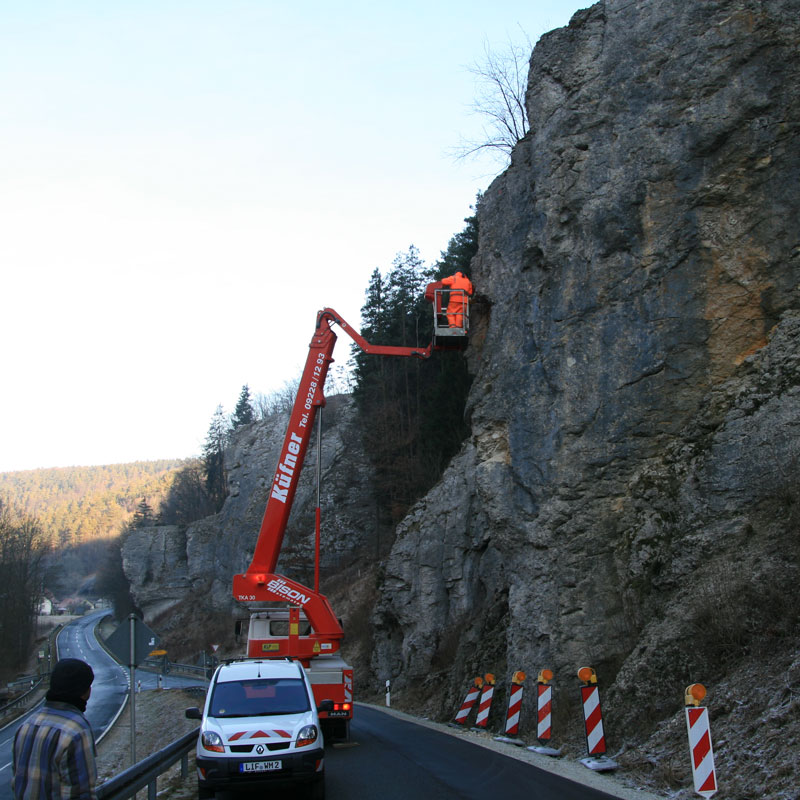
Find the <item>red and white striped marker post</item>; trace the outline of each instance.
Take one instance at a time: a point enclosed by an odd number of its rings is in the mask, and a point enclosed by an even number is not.
[[[710,798],[717,792],[717,785],[708,709],[699,705],[706,695],[706,688],[701,684],[692,684],[685,689],[685,710],[695,792],[703,797]]]
[[[549,669],[542,669],[537,676],[537,737],[539,744],[528,747],[527,749],[542,755],[555,756],[561,756],[561,750],[550,747],[549,743],[552,733],[552,697],[553,687],[549,684],[553,677],[553,672]]]
[[[523,684],[526,678],[526,673],[523,671],[515,671],[512,676],[508,699],[508,705],[504,735],[494,737],[495,741],[499,741],[523,747],[525,743],[520,739],[516,738],[519,730],[520,715],[523,696]]]
[[[483,678],[476,677],[455,717],[454,724],[460,725],[464,725],[472,708],[479,696],[480,690],[483,685]]]
[[[508,736],[517,736],[519,728],[520,713],[523,696],[523,684],[526,678],[525,671],[515,671],[512,676],[512,683],[509,695],[505,733]]]
[[[488,672],[484,677],[484,683],[479,702],[478,712],[474,729],[481,730],[485,730],[487,726],[490,709],[494,692],[494,688],[496,680],[494,674]]]
[[[580,687],[587,742],[587,749],[589,756],[605,754],[606,748],[599,694],[596,672],[590,667],[583,667],[578,672],[578,677],[585,684]]]
[[[552,685],[549,684],[553,677],[553,672],[548,669],[540,671],[537,681],[537,738],[541,741],[546,741],[550,740],[552,733]]]
[[[585,766],[596,771],[605,771],[617,768],[618,764],[605,756],[606,746],[599,692],[596,673],[592,667],[582,667],[578,672],[578,676],[584,685],[580,687],[587,742],[587,748],[589,757],[581,761]]]

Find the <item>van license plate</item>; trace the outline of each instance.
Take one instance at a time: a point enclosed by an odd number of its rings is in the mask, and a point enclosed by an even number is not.
[[[281,760],[275,760],[273,761],[243,762],[239,765],[240,772],[246,773],[255,772],[261,772],[277,770],[281,769]]]

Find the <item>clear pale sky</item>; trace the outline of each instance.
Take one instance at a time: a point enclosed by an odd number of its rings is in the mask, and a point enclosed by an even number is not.
[[[330,305],[356,326],[372,269],[387,270],[397,254],[415,244],[427,264],[438,258],[498,169],[491,161],[455,161],[451,152],[463,138],[475,138],[483,123],[471,110],[477,80],[468,68],[483,58],[485,44],[497,49],[567,24],[573,12],[591,4],[577,0],[342,2],[108,0],[0,0],[0,245],[2,364],[0,391],[0,471],[187,457],[198,454],[217,404],[232,412],[242,386],[266,395],[300,374],[319,308]],[[349,358],[349,338],[341,333],[335,356],[340,365]]]

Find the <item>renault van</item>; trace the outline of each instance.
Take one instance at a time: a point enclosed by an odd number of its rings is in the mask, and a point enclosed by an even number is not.
[[[326,701],[317,709],[309,680],[301,664],[290,659],[243,659],[223,663],[216,670],[209,685],[204,709],[192,708],[186,710],[187,718],[201,720],[196,755],[199,799],[212,798],[216,790],[297,786],[304,787],[307,797],[319,800],[324,799],[324,743],[317,711],[327,709]]]

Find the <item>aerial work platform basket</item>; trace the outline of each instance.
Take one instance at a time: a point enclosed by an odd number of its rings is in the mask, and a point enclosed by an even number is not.
[[[462,289],[446,289],[436,288],[434,292],[433,312],[434,316],[434,335],[437,339],[441,337],[466,337],[469,330],[469,297],[466,291]]]

